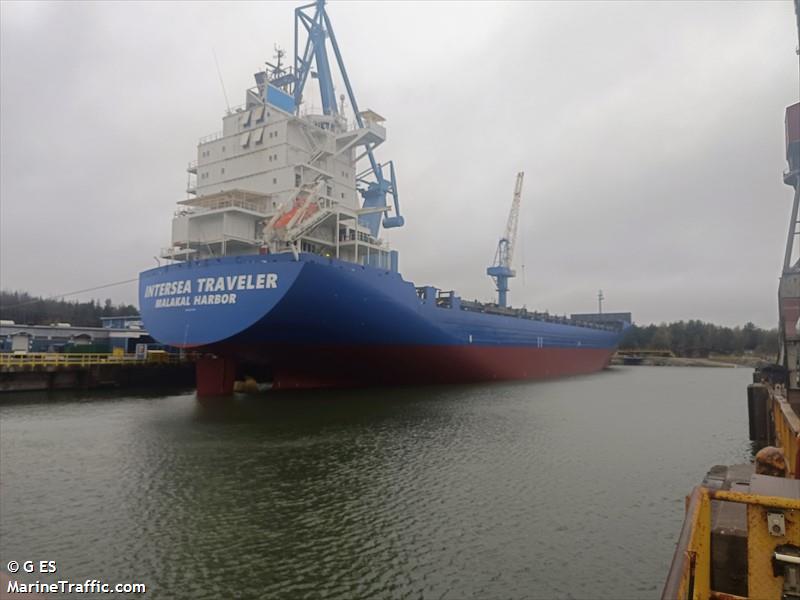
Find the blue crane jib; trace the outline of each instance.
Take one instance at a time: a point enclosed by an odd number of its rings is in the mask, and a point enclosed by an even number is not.
[[[515,248],[518,226],[519,210],[524,172],[519,172],[517,176],[512,204],[504,236],[499,240],[493,264],[487,268],[487,274],[494,279],[498,295],[498,305],[502,307],[507,306],[507,294],[509,289],[508,282],[509,278],[515,277],[516,273],[512,268],[513,256]]]
[[[317,79],[323,114],[327,116],[339,116],[341,108],[337,106],[332,65],[328,53],[328,41],[335,59],[335,65],[346,90],[355,121],[360,129],[368,127],[360,110],[323,0],[318,0],[295,9],[294,35],[294,69],[283,70],[280,61],[282,53],[278,52],[278,65],[271,65],[271,75],[260,73],[256,75],[257,82],[266,102],[298,115],[308,77]],[[359,217],[359,223],[368,228],[373,237],[377,237],[381,224],[385,228],[402,227],[405,219],[401,216],[394,164],[390,161],[382,164],[377,161],[373,151],[380,141],[367,142],[362,156],[368,159],[369,167],[357,175],[358,190],[363,199],[362,207],[367,213]],[[384,177],[384,167],[388,172],[388,177]],[[388,215],[392,208],[395,215]]]

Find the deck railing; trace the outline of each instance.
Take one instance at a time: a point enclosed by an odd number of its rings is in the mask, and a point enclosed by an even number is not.
[[[214,141],[223,137],[223,132],[224,131],[220,130],[207,135],[203,137],[198,140],[198,144],[208,143],[209,142]]]
[[[213,210],[219,210],[227,208],[240,208],[263,214],[268,211],[268,199],[263,199],[256,201],[249,201],[238,198],[222,198],[217,200],[201,203],[199,200],[197,204],[191,205],[192,210],[182,210],[176,211],[176,215],[183,214],[201,213]]]
[[[794,478],[800,478],[800,420],[794,409],[786,398],[782,387],[777,387],[771,394],[771,410],[775,435],[775,445],[782,449],[787,462],[788,469]]]
[[[129,354],[85,353],[0,353],[0,367],[17,367],[30,368],[53,367],[84,367],[107,364],[128,365],[153,364],[174,364],[194,360],[194,355],[189,354],[179,355],[162,352],[151,352],[144,356]]]

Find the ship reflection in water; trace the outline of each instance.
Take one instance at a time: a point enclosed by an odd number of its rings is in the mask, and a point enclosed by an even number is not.
[[[596,374],[561,381],[474,386],[262,394],[200,403],[191,393],[161,396],[57,395],[5,395],[0,405],[1,559],[57,560],[59,579],[145,582],[149,598],[447,597],[452,598],[658,598],[680,527],[684,494],[714,464],[742,462],[750,458],[743,391],[752,374],[749,369],[619,367]]]

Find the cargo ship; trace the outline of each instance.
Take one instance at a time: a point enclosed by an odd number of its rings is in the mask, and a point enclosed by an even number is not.
[[[187,198],[179,203],[172,222],[172,244],[160,253],[168,264],[140,273],[139,303],[145,328],[161,343],[202,352],[197,364],[198,394],[228,394],[238,373],[271,380],[276,388],[447,383],[564,376],[598,371],[608,364],[626,324],[601,320],[577,320],[507,306],[508,279],[515,275],[512,262],[522,184],[519,174],[506,230],[498,245],[494,262],[487,272],[497,284],[498,302],[467,301],[452,291],[412,284],[400,275],[398,254],[381,237],[381,230],[403,226],[394,162],[379,162],[374,150],[386,140],[385,120],[375,110],[360,110],[323,0],[295,8],[294,62],[287,66],[285,52],[279,49],[245,94],[245,104],[225,112],[220,131],[199,140],[196,160],[188,165]],[[312,78],[318,82],[318,110],[310,99]],[[337,99],[334,81],[345,90]]]

